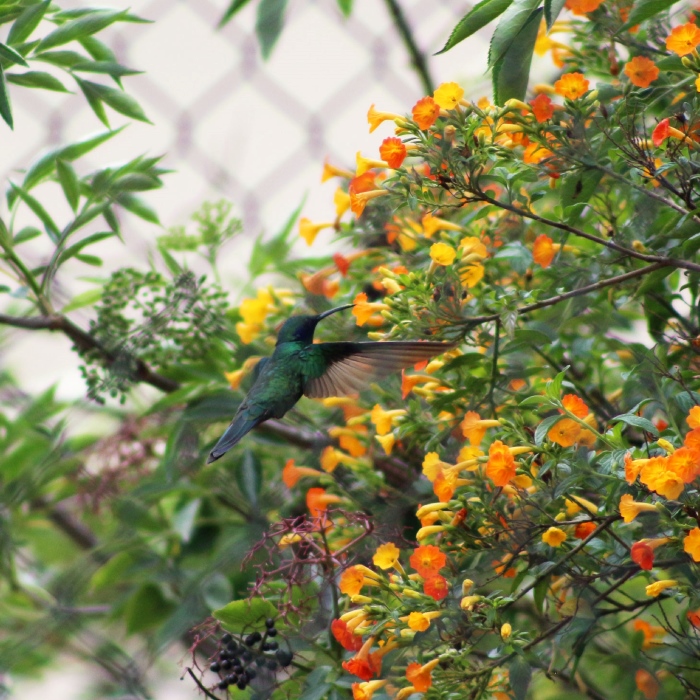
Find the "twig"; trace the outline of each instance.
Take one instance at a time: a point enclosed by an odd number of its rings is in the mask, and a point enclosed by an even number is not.
[[[221,700],[217,696],[213,695],[201,682],[196,676],[193,672],[191,668],[187,667],[186,671],[191,677],[194,681],[200,690],[204,693],[206,697],[212,700]],[[184,676],[180,679],[183,680]]]

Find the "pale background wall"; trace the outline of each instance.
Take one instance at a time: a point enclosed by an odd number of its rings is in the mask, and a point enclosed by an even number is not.
[[[306,195],[305,215],[317,221],[332,217],[333,183],[318,184],[324,158],[351,167],[357,150],[376,158],[378,145],[391,129],[369,135],[365,115],[371,103],[390,111],[406,112],[424,94],[382,0],[356,0],[354,16],[345,21],[333,0],[289,0],[286,27],[270,61],[263,63],[253,34],[255,1],[220,32],[214,29],[228,2],[224,0],[105,0],[104,6],[128,9],[156,23],[118,26],[105,34],[124,65],[145,71],[145,75],[124,79],[128,91],[138,99],[154,125],[132,123],[124,134],[92,153],[82,166],[84,172],[143,153],[166,154],[164,164],[176,172],[165,177],[165,189],[146,195],[166,227],[183,223],[204,200],[231,199],[244,222],[245,234],[227,248],[221,268],[233,302],[244,280],[242,271],[256,234],[276,231]],[[11,86],[16,125],[14,133],[0,124],[0,176],[16,180],[41,151],[103,129],[80,95],[63,95]],[[60,396],[77,399],[85,392],[65,338],[12,330],[0,332],[0,362],[12,368],[27,392],[36,392],[58,382]],[[434,81],[459,80],[474,98],[491,93],[485,70],[489,32],[471,39],[443,56],[428,58]],[[464,0],[400,0],[421,48],[429,55],[440,49],[455,23],[472,5]],[[105,266],[99,272],[78,263],[67,276],[104,275],[122,265],[143,265],[160,229],[133,218],[124,218],[125,244],[106,243]],[[12,696],[26,700],[74,700],[90,697],[90,678],[81,666],[61,664],[39,681],[17,683]],[[157,698],[172,700],[197,697],[193,684],[179,681],[181,650],[175,649],[153,674],[162,680],[152,685]],[[58,188],[47,184],[41,196],[60,223],[69,213]],[[62,7],[95,6],[85,0],[63,0]],[[37,244],[31,252],[37,263],[48,251]],[[77,281],[63,296],[90,286]],[[85,324],[89,311],[72,316]],[[124,122],[114,114],[113,126]],[[0,42],[7,30],[0,26]]]

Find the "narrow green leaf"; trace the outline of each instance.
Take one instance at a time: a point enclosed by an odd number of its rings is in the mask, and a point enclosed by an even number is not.
[[[155,211],[141,199],[130,194],[122,193],[116,196],[116,201],[127,210],[145,220],[155,224],[161,224]]]
[[[0,242],[4,248],[5,247],[11,248],[16,242],[16,237],[14,240],[2,218],[0,218]]]
[[[659,432],[652,422],[642,417],[631,414],[626,414],[617,416],[611,419],[611,422],[621,422],[636,427],[657,437],[659,436]]]
[[[117,62],[114,52],[102,42],[93,36],[87,36],[78,41],[94,60],[98,61]]]
[[[261,49],[263,59],[267,60],[271,54],[273,48],[281,33],[284,23],[284,14],[288,0],[261,0],[258,6],[255,30]]]
[[[124,18],[126,11],[97,10],[78,18],[66,22],[42,39],[36,52],[47,50],[96,33],[117,21]]]
[[[108,61],[94,61],[92,62],[81,62],[72,66],[72,70],[78,72],[83,72],[110,75],[119,85],[121,77],[141,74],[143,71],[138,71],[127,68],[117,63]]]
[[[539,8],[532,12],[530,18],[507,49],[504,55],[496,64],[493,69],[494,101],[499,105],[503,105],[509,99],[523,100],[526,94],[532,58],[542,16],[543,8]]]
[[[4,44],[0,42],[0,58],[3,58],[25,67],[29,67],[22,55],[15,50]]]
[[[13,129],[13,119],[10,99],[5,79],[5,75],[1,65],[0,66],[0,115],[4,121],[8,124],[11,129]]]
[[[516,657],[509,665],[508,669],[510,685],[516,700],[525,700],[532,677],[532,670],[529,664],[521,657]]]
[[[40,71],[28,71],[24,73],[6,73],[7,81],[25,87],[43,89],[59,92],[69,92],[62,82],[52,75],[48,73]]]
[[[544,0],[544,13],[547,29],[549,31],[561,12],[565,5],[566,0]]]
[[[459,21],[452,31],[445,45],[436,55],[446,52],[465,39],[472,35],[480,29],[487,25],[503,13],[511,4],[514,0],[481,0]]]
[[[37,237],[41,235],[41,232],[37,227],[28,226],[21,229],[14,237],[13,241],[14,245],[17,245]]]
[[[541,0],[513,0],[501,17],[491,40],[489,51],[489,58],[488,67],[491,68],[502,59],[510,46],[523,28],[531,18],[533,13],[539,6]]]
[[[123,91],[118,89],[92,82],[78,79],[79,85],[87,97],[88,93],[93,96],[97,100],[106,104],[116,111],[130,118],[144,122],[151,123],[136,100]]]
[[[55,223],[43,206],[22,187],[10,182],[10,186],[12,190],[33,212],[42,222],[47,233],[54,242],[58,242],[60,235],[59,230]]]
[[[183,270],[179,263],[176,260],[168,251],[161,247],[159,250],[162,258],[172,275],[177,276],[182,274]]]
[[[95,304],[102,298],[102,290],[98,288],[98,289],[89,290],[77,295],[66,305],[62,308],[61,313],[67,313],[74,310]]]
[[[232,0],[229,6],[220,20],[218,25],[220,29],[221,28],[230,21],[236,13],[251,1],[249,0]]]
[[[73,168],[68,162],[58,159],[56,163],[57,176],[66,198],[73,211],[76,211],[78,206],[80,193],[80,186],[78,177]]]
[[[78,52],[64,50],[62,51],[51,51],[45,52],[32,56],[32,60],[37,60],[63,68],[69,69],[76,65],[86,61],[86,57]]]
[[[96,267],[100,267],[103,263],[101,259],[96,256],[84,254],[76,254],[74,257],[78,260],[86,264]]]
[[[93,83],[75,78],[84,95],[89,105],[95,114],[102,123],[109,128],[110,126],[104,106],[99,96],[93,88],[94,83]]]
[[[7,38],[7,44],[12,45],[20,44],[26,41],[39,24],[50,4],[51,0],[45,0],[37,4],[28,6],[18,17],[13,24]]]
[[[342,13],[346,18],[350,16],[352,11],[353,4],[353,0],[337,0],[338,6]]]
[[[627,22],[616,32],[618,34],[666,10],[680,0],[637,0],[634,4],[631,10]]]
[[[661,283],[663,280],[674,272],[674,268],[670,267],[666,268],[662,268],[651,273],[645,277],[635,293],[635,296],[658,290],[663,287]]]
[[[263,598],[254,598],[250,600],[239,600],[231,602],[219,609],[212,611],[212,616],[219,620],[228,631],[236,634],[258,627],[262,629],[265,619],[269,617],[273,618],[277,616],[277,610],[271,602]]]
[[[100,145],[111,139],[122,131],[125,127],[123,126],[116,129],[98,134],[64,147],[57,152],[58,157],[64,160],[72,161],[87,154]]]
[[[563,416],[561,415],[554,415],[543,420],[538,426],[535,432],[534,440],[536,445],[542,445],[549,431],[558,421],[562,420]]]

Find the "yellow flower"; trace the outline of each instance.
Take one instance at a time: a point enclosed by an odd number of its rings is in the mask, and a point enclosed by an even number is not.
[[[485,270],[483,265],[479,263],[474,264],[470,264],[462,268],[460,274],[460,278],[465,287],[472,288],[483,278]]]
[[[426,538],[432,535],[441,533],[446,530],[445,526],[439,525],[431,525],[420,528],[416,534],[416,540],[421,541]]]
[[[411,612],[408,616],[400,617],[401,621],[407,622],[409,628],[414,631],[419,632],[423,632],[429,628],[431,620],[438,617],[443,613],[440,611],[431,611],[426,613],[416,612]]]
[[[432,483],[442,470],[443,466],[450,466],[443,462],[442,462],[436,452],[430,452],[426,454],[422,466],[423,474],[429,479]]]
[[[443,109],[454,109],[462,99],[464,95],[464,91],[457,83],[452,82],[441,84],[435,91],[433,95],[434,101]]]
[[[460,602],[460,606],[462,610],[469,611],[473,610],[474,605],[481,600],[482,596],[478,595],[470,595],[462,598]]]
[[[647,595],[651,597],[656,597],[665,589],[677,586],[678,582],[677,580],[663,580],[647,585],[645,590]]]
[[[440,242],[432,245],[430,249],[430,257],[436,264],[445,266],[453,263],[455,259],[456,255],[455,249],[444,243]]]
[[[389,680],[373,680],[360,683],[352,683],[352,690],[353,700],[371,700],[372,697],[375,691],[381,688],[387,684]]]
[[[404,122],[404,118],[400,114],[376,111],[373,103],[367,112],[367,119],[370,126],[369,132],[372,133],[382,122],[389,120],[394,121],[398,120],[402,123]]]
[[[385,435],[391,431],[393,425],[396,423],[398,418],[406,414],[408,412],[403,409],[398,409],[386,411],[378,404],[375,404],[370,414],[371,421],[376,427],[377,434],[381,436]]]
[[[339,186],[334,193],[333,201],[336,209],[336,216],[339,218],[350,208],[350,195]]]
[[[384,450],[385,454],[391,455],[396,439],[395,435],[391,432],[382,436],[376,434],[375,439],[380,443]]]
[[[359,176],[374,168],[387,168],[388,166],[386,162],[379,160],[371,159],[364,157],[359,150],[356,154],[356,176]]]
[[[392,568],[397,564],[400,555],[400,551],[396,545],[392,543],[386,543],[379,546],[376,550],[372,562],[379,568],[385,570]]]
[[[505,642],[509,639],[512,633],[512,627],[510,623],[504,623],[501,628],[500,633],[501,637]]]
[[[636,502],[630,494],[626,494],[621,497],[619,504],[619,510],[625,523],[631,523],[641,512],[658,512],[655,505],[641,502]]]
[[[700,528],[696,527],[695,526],[683,540],[684,546],[684,551],[690,555],[695,562],[700,562]]]
[[[281,549],[283,549],[293,544],[302,540],[301,535],[294,533],[288,533],[281,537],[278,544]]]
[[[262,329],[260,325],[257,324],[253,325],[241,322],[238,322],[235,327],[241,341],[245,344],[250,344],[259,336]]]
[[[445,230],[462,231],[463,227],[451,221],[437,217],[431,214],[426,214],[421,220],[424,234],[427,238],[431,238],[437,231]]]
[[[306,242],[308,246],[311,246],[319,232],[325,228],[333,227],[335,222],[312,223],[308,218],[304,217],[299,220],[299,234]]]
[[[555,527],[550,527],[542,536],[542,541],[552,547],[559,547],[568,538],[565,532],[559,528]]]
[[[349,170],[337,167],[325,162],[324,165],[321,180],[322,183],[334,177],[341,177],[351,179],[355,176],[353,172]]]

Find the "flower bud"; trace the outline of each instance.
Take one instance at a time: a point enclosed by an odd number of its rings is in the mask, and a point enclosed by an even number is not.
[[[504,623],[501,628],[500,633],[501,637],[505,642],[509,639],[512,633],[512,627],[510,623]]]

